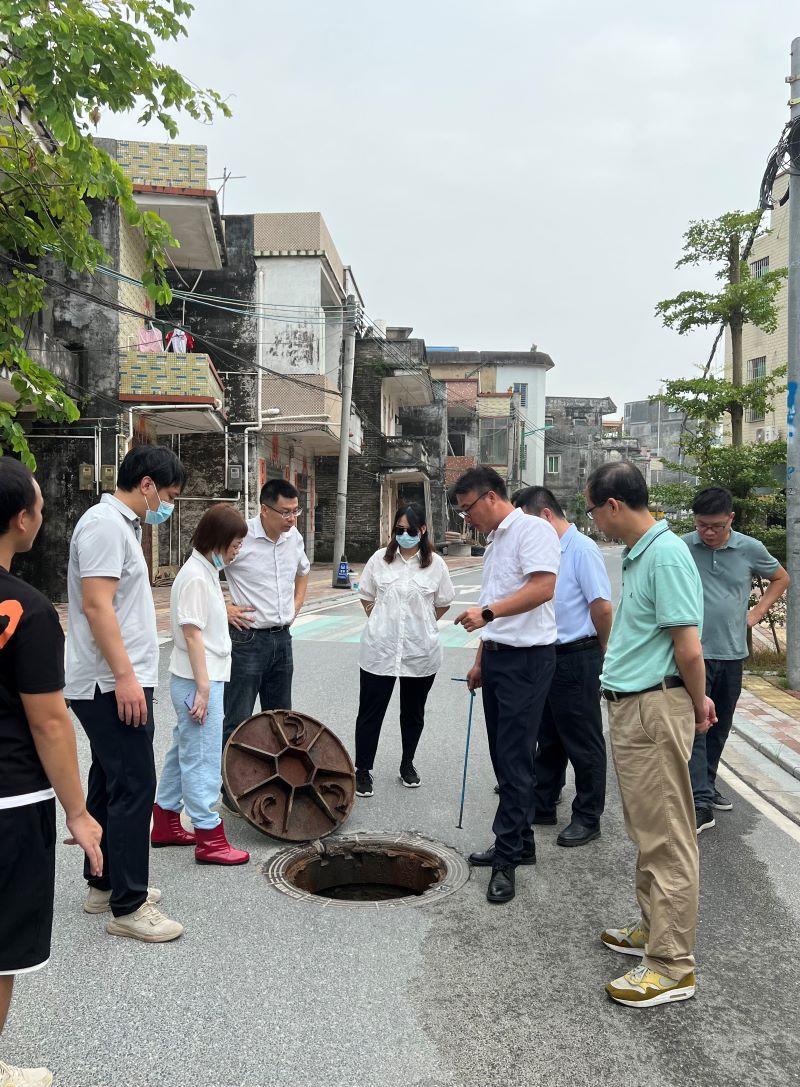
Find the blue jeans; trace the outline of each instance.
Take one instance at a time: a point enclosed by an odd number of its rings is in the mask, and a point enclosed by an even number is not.
[[[706,671],[706,693],[714,702],[718,720],[707,733],[695,736],[689,767],[696,811],[712,807],[718,766],[725,743],[731,730],[735,708],[741,692],[743,660],[707,660],[705,661]]]
[[[221,823],[220,816],[212,807],[217,801],[220,792],[224,681],[211,681],[206,723],[200,725],[191,716],[184,699],[196,693],[195,681],[171,675],[170,692],[177,720],[173,733],[173,742],[166,756],[156,796],[156,803],[165,810],[180,811],[184,805],[195,829],[212,829]]]
[[[261,710],[292,708],[291,691],[293,670],[292,639],[288,629],[275,631],[264,629],[253,629],[242,631],[230,628],[232,647],[232,664],[230,681],[225,685],[223,744],[227,744],[231,734],[240,723],[252,716],[257,695]]]

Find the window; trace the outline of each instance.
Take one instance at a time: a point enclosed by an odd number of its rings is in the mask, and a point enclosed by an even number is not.
[[[546,471],[548,475],[556,475],[560,473],[560,469],[561,455],[551,455],[553,454],[547,456],[547,462]]]
[[[766,256],[755,261],[750,264],[750,270],[752,278],[759,278],[766,274],[769,270],[769,257]]]
[[[554,424],[554,417],[551,415],[545,415],[544,420],[544,425],[547,427],[552,427]]]
[[[480,460],[483,464],[494,465],[508,465],[508,419],[504,417],[491,417],[480,419]]]
[[[747,364],[748,376],[748,380],[752,382],[766,378],[766,356],[762,356],[757,358],[749,360]],[[756,422],[764,420],[764,413],[751,408],[746,410],[745,417],[745,421],[750,422]]]
[[[453,456],[465,456],[465,433],[453,432],[448,433],[448,440]]]
[[[513,392],[520,394],[520,403],[521,407],[526,408],[528,403],[528,383],[513,383]]]

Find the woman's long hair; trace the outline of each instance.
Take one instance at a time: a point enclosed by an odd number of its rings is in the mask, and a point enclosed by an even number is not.
[[[384,559],[389,565],[393,562],[399,549],[395,536],[398,522],[404,515],[407,520],[411,534],[420,534],[419,554],[420,558],[420,566],[424,568],[431,565],[433,550],[428,531],[421,533],[422,526],[427,528],[425,513],[420,505],[412,502],[398,509],[393,522],[391,533],[391,538],[385,552]]]

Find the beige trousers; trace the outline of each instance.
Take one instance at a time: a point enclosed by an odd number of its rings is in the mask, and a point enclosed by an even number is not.
[[[688,767],[695,731],[692,701],[684,688],[671,688],[608,702],[612,753],[621,792],[626,831],[638,848],[635,887],[644,927],[650,933],[643,961],[648,968],[677,981],[693,970],[699,895],[699,868],[694,803]]]

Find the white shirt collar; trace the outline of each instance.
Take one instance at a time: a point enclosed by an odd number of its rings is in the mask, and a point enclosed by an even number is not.
[[[124,517],[137,525],[141,523],[139,516],[128,506],[113,495],[109,493],[105,493],[101,495],[100,502],[106,504],[110,504],[121,513]]]
[[[498,534],[507,530],[511,525],[515,521],[520,517],[526,516],[521,508],[515,508],[512,512],[507,515],[494,530],[487,535],[487,540],[493,541]]]

